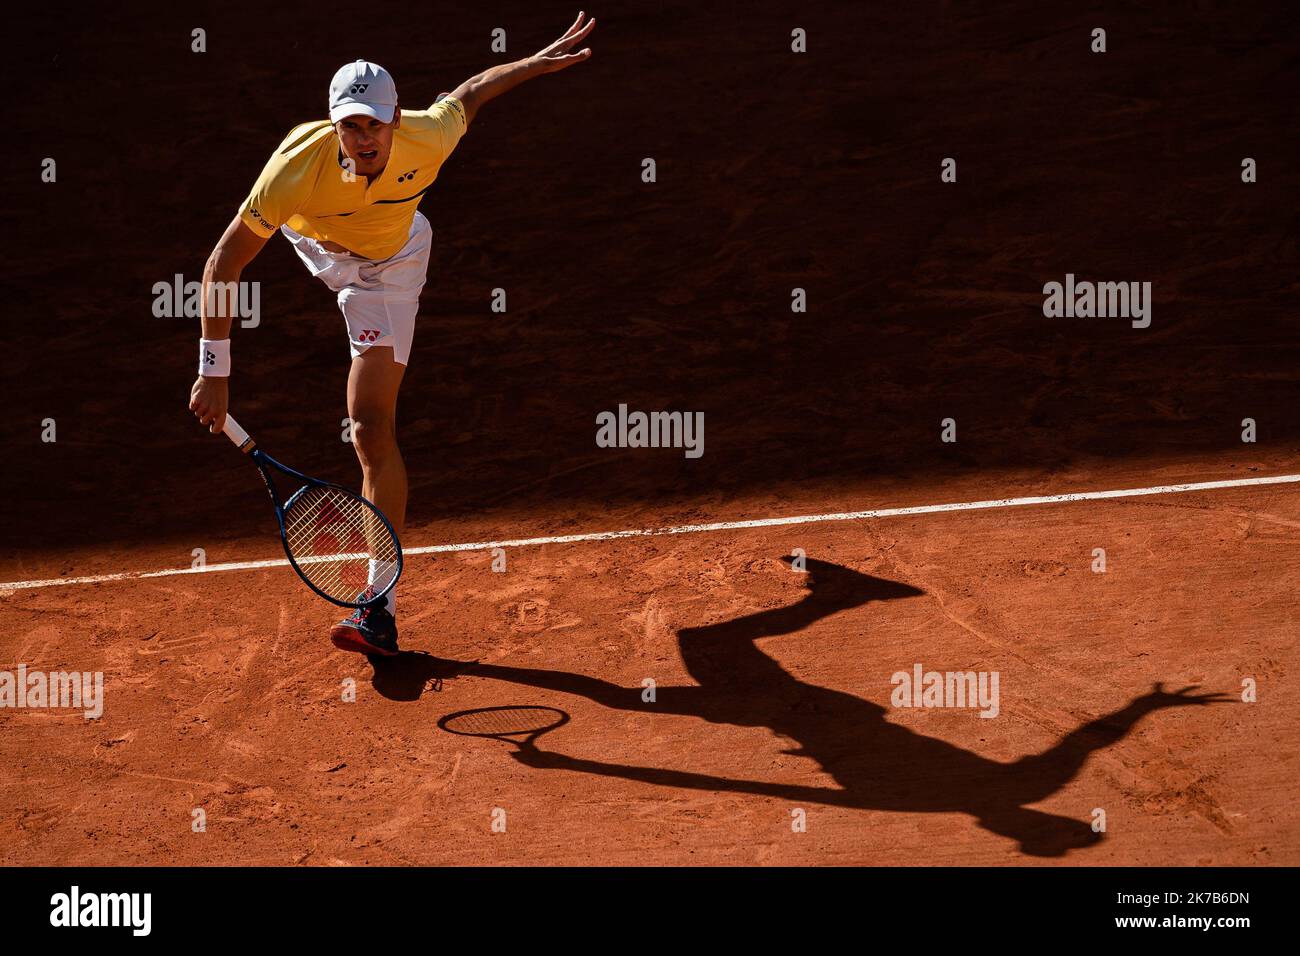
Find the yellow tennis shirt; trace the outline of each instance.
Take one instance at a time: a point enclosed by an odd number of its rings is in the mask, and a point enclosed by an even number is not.
[[[423,111],[401,110],[401,123],[394,132],[392,149],[385,169],[372,185],[361,175],[350,176],[341,163],[340,143],[333,126],[325,120],[299,125],[289,133],[264,168],[240,211],[241,220],[258,235],[268,238],[282,225],[318,241],[333,241],[374,262],[393,256],[405,245],[420,198],[433,183],[440,168],[467,130],[463,105],[455,97],[447,97]]]

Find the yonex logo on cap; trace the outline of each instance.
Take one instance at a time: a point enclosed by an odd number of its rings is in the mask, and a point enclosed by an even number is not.
[[[365,92],[369,84],[353,84],[349,90],[350,94],[354,95]]]

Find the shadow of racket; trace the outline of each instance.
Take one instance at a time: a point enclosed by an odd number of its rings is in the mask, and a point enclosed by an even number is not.
[[[569,722],[570,716],[558,708],[543,706],[520,706],[509,705],[466,710],[446,715],[437,722],[442,730],[456,735],[497,739],[513,744],[521,750],[534,749],[538,737]]]

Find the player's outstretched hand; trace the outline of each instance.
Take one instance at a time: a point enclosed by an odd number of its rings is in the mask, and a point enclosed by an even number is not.
[[[594,18],[584,21],[585,13],[580,11],[574,23],[563,36],[536,54],[534,59],[543,64],[548,73],[564,69],[588,59],[592,52],[590,48],[584,48],[575,53],[568,53],[571,49],[585,39],[594,27],[596,22]]]
[[[207,377],[199,375],[196,379],[191,391],[189,407],[201,423],[214,434],[220,433],[224,427],[228,406],[228,379],[224,377]]]
[[[1171,692],[1164,689],[1163,683],[1158,682],[1153,687],[1147,698],[1153,706],[1164,707],[1193,706],[1200,706],[1217,703],[1231,702],[1235,699],[1230,695],[1219,693],[1191,693],[1198,689],[1198,685],[1190,685]]]

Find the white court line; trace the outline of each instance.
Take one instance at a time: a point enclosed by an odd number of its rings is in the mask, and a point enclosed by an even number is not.
[[[1201,482],[1140,488],[999,499],[931,505],[721,522],[679,526],[416,547],[402,550],[405,556],[597,541],[804,524],[1062,503],[1300,482],[1300,474]],[[196,568],[178,568],[144,572],[127,572],[88,576],[0,583],[0,592],[58,586],[65,586],[288,566],[284,558],[211,564]]]

